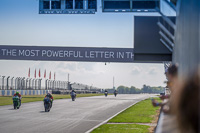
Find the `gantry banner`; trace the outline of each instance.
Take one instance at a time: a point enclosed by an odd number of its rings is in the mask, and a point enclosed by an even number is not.
[[[134,60],[134,49],[132,48],[114,48],[94,47],[60,47],[40,46],[26,46],[4,45],[0,45],[0,59],[3,60],[25,60],[52,61],[75,61],[96,62],[133,62]]]

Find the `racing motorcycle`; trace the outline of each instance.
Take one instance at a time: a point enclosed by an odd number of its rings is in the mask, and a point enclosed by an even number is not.
[[[44,104],[45,112],[49,112],[51,108],[52,104],[51,106],[52,103],[50,98],[49,97],[45,97],[44,100]]]
[[[107,97],[108,93],[109,92],[104,92],[105,97]]]
[[[114,96],[116,97],[117,96],[117,92],[114,92]]]
[[[76,93],[75,92],[71,92],[71,95],[72,101],[75,101],[76,97]]]
[[[19,109],[20,107],[20,98],[17,96],[13,96],[13,103],[14,109]]]

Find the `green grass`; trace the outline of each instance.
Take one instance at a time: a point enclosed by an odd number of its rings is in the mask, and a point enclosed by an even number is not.
[[[150,122],[154,119],[154,115],[156,115],[156,111],[160,108],[158,107],[153,107],[151,103],[151,100],[149,99],[145,100],[144,100],[134,105],[121,113],[109,121],[107,122],[116,123],[152,123]],[[158,99],[157,97],[156,99]],[[159,99],[158,101],[160,101]]]
[[[156,111],[160,108],[158,107],[153,107],[151,101],[151,99],[146,99],[136,104],[119,114],[109,121],[108,122],[113,124],[106,124],[103,125],[93,130],[92,133],[148,133],[149,131],[150,126],[135,124],[134,123],[151,123],[155,116],[157,112]],[[153,98],[161,102],[161,100],[157,97],[158,98]],[[119,124],[121,123],[132,123],[134,124]],[[116,123],[117,124],[114,124],[112,123]]]
[[[92,133],[146,133],[150,132],[148,130],[149,126],[144,125],[132,124],[126,124],[128,125],[124,124],[107,124],[100,126],[101,127],[95,129],[95,130],[92,131]]]
[[[43,101],[43,100],[45,96],[46,95],[23,95],[22,98],[22,103],[34,102],[39,101]],[[0,106],[7,105],[11,105],[13,104],[12,100],[12,96],[0,96]],[[70,95],[61,95],[55,94],[55,95],[53,94],[54,99],[67,99],[71,98]],[[77,94],[77,97],[84,97],[97,96],[104,95],[102,94]]]

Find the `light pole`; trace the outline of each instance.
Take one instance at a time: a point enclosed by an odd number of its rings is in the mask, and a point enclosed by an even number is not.
[[[69,72],[68,74],[68,84],[69,82]]]
[[[2,76],[2,89],[4,89],[4,80],[5,76]]]
[[[17,77],[17,90],[21,89],[20,88],[20,77]]]
[[[41,90],[41,82],[42,78],[40,79],[39,80],[39,84],[38,82],[39,86],[38,84],[39,87],[37,88]]]
[[[114,83],[114,75],[113,78],[113,90],[115,90]]]
[[[15,91],[17,89],[17,85],[18,81],[17,82],[18,78],[17,76],[15,79]]]
[[[35,79],[35,91],[37,88],[37,80],[39,79]]]
[[[25,88],[25,77],[21,78],[21,84],[23,91]]]
[[[50,80],[50,90],[52,90],[52,80]]]
[[[90,91],[92,94],[91,90],[92,90],[93,83],[90,87]]]
[[[27,88],[28,84],[27,86],[28,78],[26,78],[25,82],[26,80],[26,88],[25,86],[26,90],[27,90]]]
[[[35,79],[32,79],[32,89],[34,89],[34,83]]]
[[[9,87],[9,80],[10,76],[8,76],[7,79],[7,88],[6,88],[8,91]]]
[[[11,87],[13,90],[13,81],[14,77],[12,77],[11,80]]]
[[[45,82],[45,88],[47,91],[48,87],[48,79],[46,79]]]
[[[33,78],[28,79],[29,81],[29,89],[31,89],[31,79]]]

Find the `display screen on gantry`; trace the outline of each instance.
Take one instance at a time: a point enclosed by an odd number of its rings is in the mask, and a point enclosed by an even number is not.
[[[103,0],[103,12],[156,12],[160,7],[160,1],[158,0]]]
[[[39,14],[94,14],[97,10],[97,0],[40,0],[39,3]]]

